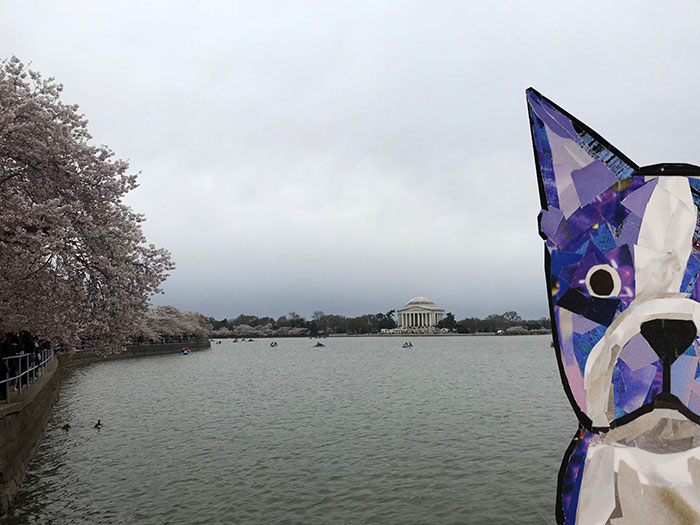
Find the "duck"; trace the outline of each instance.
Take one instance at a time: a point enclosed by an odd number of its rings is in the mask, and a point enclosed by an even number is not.
[[[99,418],[97,422],[94,426],[95,429],[101,429],[103,425],[102,426],[101,421]]]
[[[71,427],[69,423],[67,423],[63,425],[62,428],[64,431],[68,431]]]

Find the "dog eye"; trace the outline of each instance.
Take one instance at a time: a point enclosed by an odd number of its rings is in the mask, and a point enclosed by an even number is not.
[[[588,271],[585,282],[590,294],[595,297],[605,298],[617,295],[620,292],[621,284],[620,278],[617,272],[612,266],[606,265],[595,265]]]

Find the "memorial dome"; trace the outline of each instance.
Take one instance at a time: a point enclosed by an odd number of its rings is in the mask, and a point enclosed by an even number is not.
[[[424,306],[436,306],[434,302],[425,297],[419,296],[413,298],[407,302],[406,307],[411,306],[423,305]]]

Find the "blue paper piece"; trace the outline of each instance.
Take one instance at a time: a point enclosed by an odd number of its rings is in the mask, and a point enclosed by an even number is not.
[[[573,335],[574,353],[582,375],[584,374],[586,362],[591,351],[605,333],[606,326],[600,326],[583,334],[574,333]]]
[[[694,287],[695,287],[698,275],[700,271],[700,262],[694,253],[690,255],[686,269],[681,286],[680,291],[686,293],[692,293]]]
[[[564,252],[559,250],[555,250],[552,254],[551,265],[551,273],[554,275],[559,275],[563,267],[569,266],[574,264],[581,260],[582,254]]]
[[[592,241],[601,252],[605,253],[616,248],[615,239],[607,223],[603,223],[591,234]]]

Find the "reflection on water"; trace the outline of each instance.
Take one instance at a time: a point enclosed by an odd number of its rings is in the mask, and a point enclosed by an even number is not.
[[[414,349],[402,349],[398,338],[329,338],[325,349],[315,349],[310,339],[282,339],[278,348],[269,348],[269,341],[221,344],[189,356],[173,355],[105,362],[80,369],[67,379],[37,455],[12,512],[2,520],[7,523],[68,522],[121,523],[552,523],[558,466],[577,424],[560,384],[555,358],[546,336],[519,337],[414,337]],[[105,426],[99,431],[92,428],[98,418]],[[68,433],[60,428],[66,421],[72,425]]]

